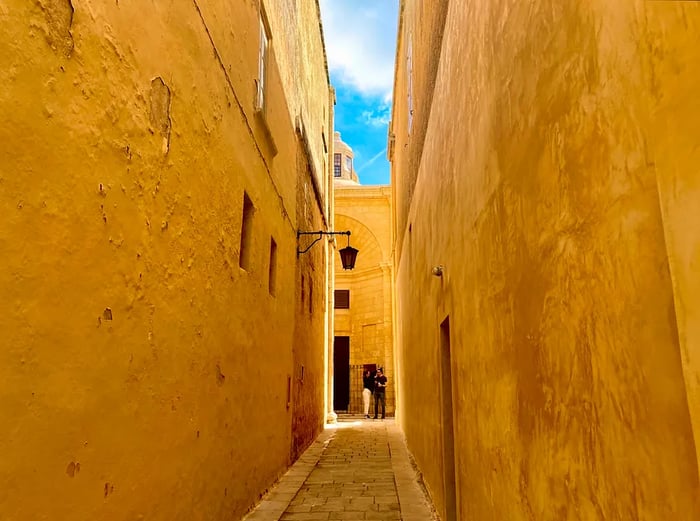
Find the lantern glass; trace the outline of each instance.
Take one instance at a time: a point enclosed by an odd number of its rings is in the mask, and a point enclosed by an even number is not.
[[[357,255],[359,250],[356,249],[350,246],[347,246],[339,251],[341,258],[342,265],[344,270],[351,270],[354,268]]]

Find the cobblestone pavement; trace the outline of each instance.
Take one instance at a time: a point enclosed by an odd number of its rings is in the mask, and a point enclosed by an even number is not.
[[[247,517],[245,521],[383,520],[428,521],[437,519],[419,483],[417,475],[410,461],[401,432],[391,419],[381,421],[348,419],[326,429],[300,459]]]

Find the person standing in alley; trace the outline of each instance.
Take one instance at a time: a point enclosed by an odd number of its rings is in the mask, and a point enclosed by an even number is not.
[[[378,412],[379,404],[381,401],[382,414],[381,418],[384,419],[385,415],[386,402],[385,393],[387,382],[387,377],[383,373],[381,366],[377,371],[374,381],[375,385],[374,393],[375,401],[375,412],[374,419],[378,419]]]
[[[370,398],[373,393],[375,385],[374,379],[370,370],[366,368],[363,378],[363,400],[364,412],[365,418],[370,418],[369,413],[370,402]]]

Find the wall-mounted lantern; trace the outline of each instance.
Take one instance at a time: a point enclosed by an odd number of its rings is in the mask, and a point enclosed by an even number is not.
[[[323,238],[324,235],[332,236],[335,235],[348,235],[348,245],[340,250],[339,251],[343,268],[346,270],[352,270],[354,267],[357,255],[359,251],[351,246],[349,241],[351,233],[350,231],[329,232],[323,231],[310,231],[306,232],[302,231],[297,231],[297,240],[303,235],[318,235],[318,237],[313,241],[304,250],[297,249],[297,257],[309,251],[313,245]]]

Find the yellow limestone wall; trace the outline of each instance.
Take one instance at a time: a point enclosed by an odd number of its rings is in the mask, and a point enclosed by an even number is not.
[[[700,460],[700,148],[700,98],[696,94],[700,88],[700,77],[697,66],[700,61],[700,48],[695,42],[700,30],[700,10],[697,5],[679,4],[671,7],[658,2],[647,5],[650,20],[650,41],[653,57],[649,66],[654,78],[652,93],[652,133],[649,141],[653,150],[654,165],[657,176],[670,271],[673,283],[676,318],[682,360],[699,464]]]
[[[557,2],[468,2],[450,1],[440,47],[423,40],[419,2],[402,1],[392,132],[397,235],[401,238],[397,258],[397,350],[402,420],[408,442],[440,512],[446,512],[439,360],[439,325],[449,317],[451,332],[455,461],[459,519],[498,520],[700,520],[697,445],[700,421],[698,326],[700,275],[698,120],[700,2]],[[413,34],[414,133],[408,135],[408,42]],[[439,61],[433,89],[426,63]],[[439,263],[446,267],[441,279],[429,273]],[[424,127],[424,142],[416,138]]]
[[[323,318],[299,321],[300,275],[310,278],[322,311],[327,284],[324,251],[314,252],[315,271],[296,261],[296,229],[302,225],[321,227],[331,203],[322,197],[325,168],[308,164],[328,163],[321,134],[331,127],[328,85],[317,8],[296,7],[296,1],[275,2],[267,12],[272,39],[265,115],[253,111],[258,64],[259,2],[170,1],[6,0],[0,3],[0,292],[2,296],[0,370],[0,519],[11,521],[62,519],[205,521],[238,519],[289,464],[290,456],[313,439],[323,420]],[[238,267],[244,190],[254,206],[249,269]],[[271,237],[277,242],[277,285],[269,291]],[[303,55],[277,60],[276,54],[296,41],[305,39]],[[306,391],[293,386],[297,367],[306,363]],[[284,67],[304,67],[303,90]],[[296,121],[302,113],[308,146],[300,139]],[[286,25],[278,18],[294,11],[296,23]],[[304,427],[302,435],[292,438],[292,421]]]
[[[350,365],[376,364],[383,368],[388,379],[388,386],[386,392],[387,414],[393,415],[395,407],[395,380],[393,348],[392,273],[392,260],[391,255],[392,233],[391,219],[392,211],[390,187],[385,186],[335,185],[335,218],[337,230],[348,230],[352,232],[350,244],[359,250],[355,270],[343,270],[339,255],[335,259],[335,289],[350,289],[350,309],[335,309],[335,319],[334,324],[335,336],[350,336]],[[358,413],[362,411],[361,390],[356,387],[350,390],[350,410]],[[346,237],[338,237],[338,249],[347,246]]]

